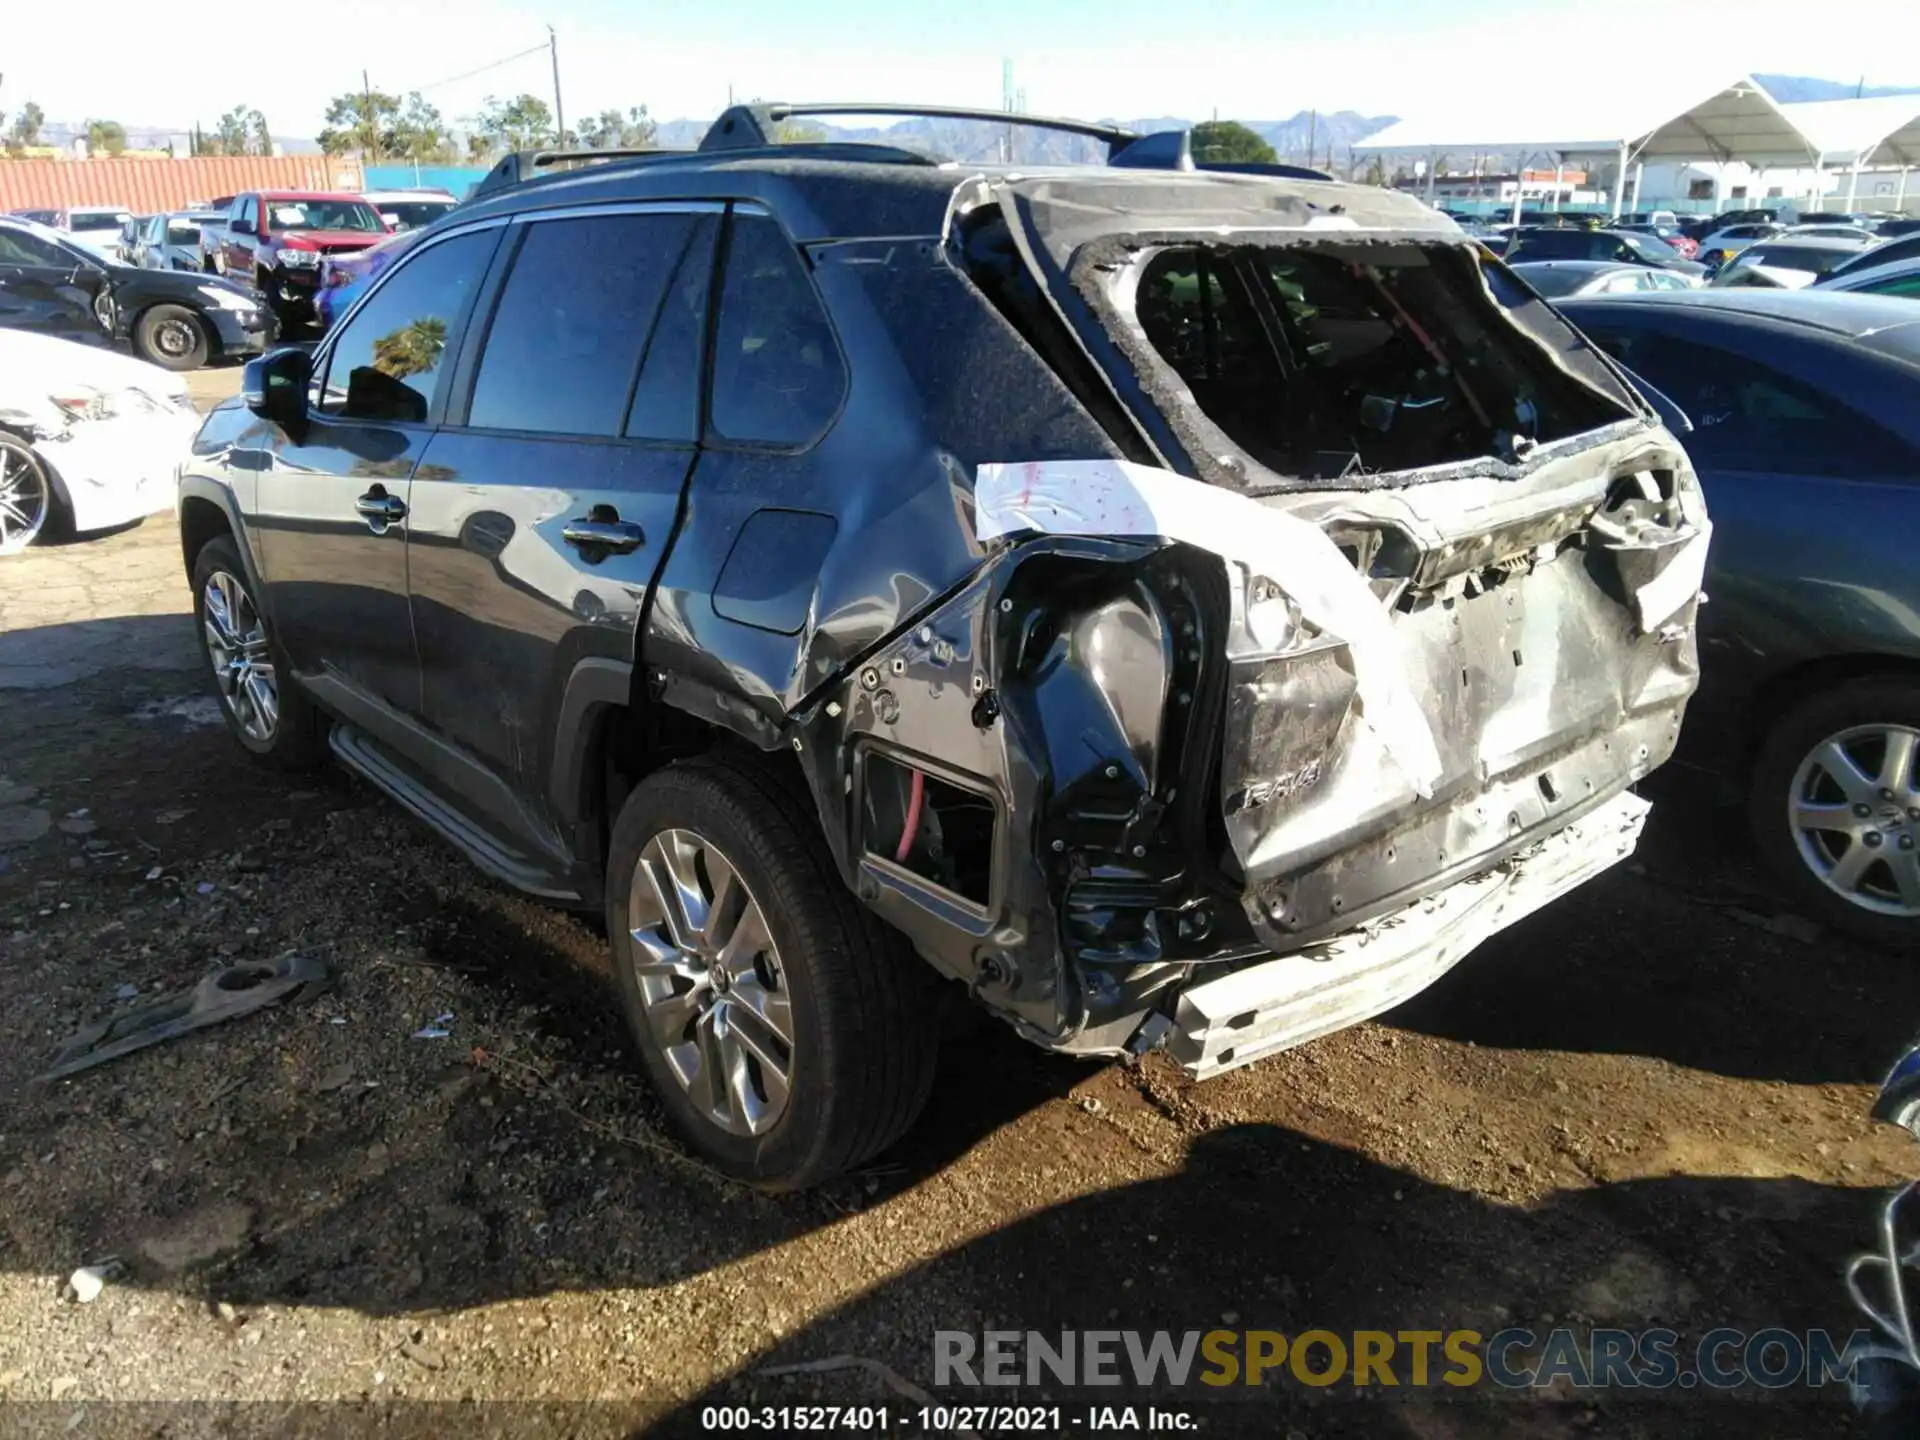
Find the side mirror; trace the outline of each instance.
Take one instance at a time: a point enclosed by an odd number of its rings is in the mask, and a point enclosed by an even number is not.
[[[277,349],[260,358],[248,362],[244,371],[241,389],[242,400],[254,414],[278,424],[297,439],[305,427],[312,370],[311,356],[305,349],[287,347]]]

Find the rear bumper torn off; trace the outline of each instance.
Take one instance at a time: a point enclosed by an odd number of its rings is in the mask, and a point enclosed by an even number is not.
[[[1260,963],[1184,990],[1175,1007],[1168,1052],[1195,1078],[1207,1078],[1380,1014],[1427,988],[1483,941],[1632,853],[1650,805],[1632,794],[1622,793],[1520,854],[1365,926],[1313,947]]]

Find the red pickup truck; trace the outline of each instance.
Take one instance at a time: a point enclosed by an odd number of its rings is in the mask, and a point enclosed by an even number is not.
[[[338,192],[246,192],[233,198],[224,232],[214,253],[215,270],[231,278],[254,284],[262,293],[283,330],[311,323],[317,318],[315,303],[323,257],[349,254],[367,249],[392,233],[375,208],[359,196]]]

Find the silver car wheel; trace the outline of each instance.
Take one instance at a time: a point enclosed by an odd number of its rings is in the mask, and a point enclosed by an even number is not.
[[[9,445],[0,447],[0,554],[11,554],[29,547],[44,529],[51,507],[50,487],[43,467],[29,451]]]
[[[794,1055],[792,1010],[784,972],[761,906],[734,865],[712,844],[692,831],[671,828],[653,836],[641,852],[630,891],[628,924],[635,948],[632,964],[650,1033],[667,1066],[703,1117],[730,1134],[762,1135],[777,1122],[788,1104]]]
[[[1920,731],[1896,724],[1851,727],[1821,741],[1803,760],[1795,774],[1788,799],[1788,817],[1803,862],[1828,888],[1862,909],[1900,918],[1920,918],[1920,780],[1916,780],[1916,757],[1920,755]]]
[[[220,693],[246,737],[265,743],[272,741],[280,719],[277,677],[263,620],[241,581],[226,572],[216,570],[208,578],[202,595],[203,625],[209,657]]]

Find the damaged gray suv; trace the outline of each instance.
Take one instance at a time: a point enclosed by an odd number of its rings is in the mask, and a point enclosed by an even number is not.
[[[1280,167],[1196,167],[1184,138],[1045,121],[1106,144],[1105,165],[1022,171],[955,166],[882,145],[772,145],[777,123],[812,106],[730,110],[695,152],[625,157],[512,156],[474,199],[428,229],[316,347],[254,362],[240,399],[211,413],[180,476],[180,527],[207,659],[238,742],[280,764],[337,757],[504,881],[561,904],[605,911],[621,996],[646,1068],[687,1141],[726,1172],[769,1188],[803,1187],[860,1163],[903,1133],[928,1095],[945,995],[964,993],[1043,1048],[1091,1057],[1165,1050],[1192,1075],[1206,1077],[1379,1013],[1429,984],[1483,939],[1630,853],[1646,810],[1628,788],[1668,756],[1696,678],[1694,620],[1709,525],[1685,453],[1623,374],[1448,220],[1409,198]]]

